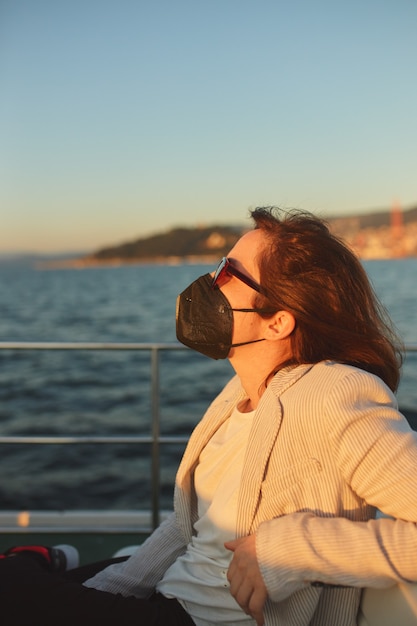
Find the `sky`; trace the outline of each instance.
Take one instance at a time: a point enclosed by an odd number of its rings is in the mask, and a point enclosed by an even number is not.
[[[304,209],[326,217],[387,209],[396,201],[405,209],[417,206],[417,1],[405,0],[153,0],[0,0],[0,252],[55,252],[92,251],[179,226],[248,223],[249,208],[268,205]]]

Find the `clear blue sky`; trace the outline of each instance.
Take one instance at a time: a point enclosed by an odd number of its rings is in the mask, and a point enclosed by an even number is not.
[[[325,216],[388,208],[396,198],[405,209],[417,205],[417,0],[147,0],[0,0],[0,252],[91,250],[181,225],[245,222],[250,207],[269,204],[307,209]]]

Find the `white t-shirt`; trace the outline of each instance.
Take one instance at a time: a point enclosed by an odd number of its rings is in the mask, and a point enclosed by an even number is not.
[[[235,538],[238,492],[246,449],[254,412],[241,413],[236,407],[229,419],[222,425],[201,453],[198,466],[195,471],[195,487],[198,499],[198,508],[199,518],[194,527],[197,534],[192,539],[185,552],[166,572],[163,578],[157,586],[157,590],[167,597],[174,597],[179,600],[198,626],[207,626],[222,624],[230,624],[234,626],[250,626],[256,622],[244,613],[230,594],[227,572],[233,554],[224,548],[224,542]]]

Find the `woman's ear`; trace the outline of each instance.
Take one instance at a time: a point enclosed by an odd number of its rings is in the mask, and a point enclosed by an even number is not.
[[[273,341],[276,340],[281,340],[290,336],[295,328],[296,322],[293,314],[285,310],[282,310],[275,313],[274,316],[265,320],[266,326],[265,339]]]

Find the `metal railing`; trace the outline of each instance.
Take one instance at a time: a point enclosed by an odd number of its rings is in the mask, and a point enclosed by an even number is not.
[[[0,444],[26,444],[31,445],[46,444],[148,444],[151,448],[151,517],[152,527],[156,528],[160,522],[160,446],[167,444],[186,444],[188,437],[180,436],[161,436],[160,431],[160,410],[159,406],[160,388],[159,370],[160,356],[161,351],[178,350],[186,350],[185,346],[178,343],[124,343],[110,342],[104,343],[80,342],[0,342],[0,351],[11,350],[72,350],[105,351],[148,351],[150,355],[151,384],[150,388],[151,402],[151,435],[106,436],[0,436]],[[417,345],[406,345],[406,352],[417,352]]]
[[[152,527],[156,528],[160,522],[160,446],[168,444],[184,444],[188,441],[188,437],[182,436],[161,436],[160,431],[160,409],[159,405],[160,389],[159,367],[161,351],[186,350],[186,347],[178,343],[126,343],[108,342],[104,343],[84,342],[0,342],[0,351],[35,350],[119,351],[148,351],[150,355],[150,381],[151,435],[67,436],[0,436],[0,444],[18,444],[39,445],[49,444],[53,445],[60,444],[148,444],[151,448],[151,513]]]

